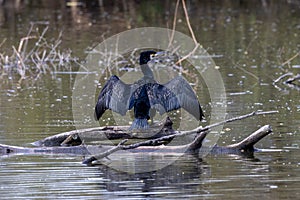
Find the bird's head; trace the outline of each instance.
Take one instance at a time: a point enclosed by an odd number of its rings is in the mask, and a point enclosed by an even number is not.
[[[150,62],[151,58],[155,56],[156,52],[154,51],[144,51],[140,53],[140,60],[139,64],[142,65],[147,64],[148,62],[149,60]]]
[[[150,62],[148,62],[149,67],[154,67],[152,66],[161,67],[173,67],[177,65],[177,61],[179,60],[179,56],[176,54],[172,52],[168,51],[159,51],[161,52],[157,52],[153,55],[151,55],[150,60]]]

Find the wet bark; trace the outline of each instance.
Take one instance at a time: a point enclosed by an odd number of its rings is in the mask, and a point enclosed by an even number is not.
[[[210,149],[202,149],[202,143],[209,131],[202,132],[198,134],[192,142],[186,145],[176,146],[165,146],[163,145],[155,146],[156,142],[158,142],[160,138],[146,141],[129,145],[124,145],[127,140],[121,141],[118,145],[96,155],[91,156],[83,161],[83,164],[90,164],[94,161],[102,159],[117,151],[122,150],[136,150],[130,152],[144,152],[142,153],[153,152],[158,150],[161,152],[166,152],[175,153],[177,152],[182,153],[184,150],[184,153],[195,154],[199,153],[199,151],[210,151],[207,153],[218,154],[237,154],[252,155],[255,150],[256,150],[254,146],[255,144],[270,133],[273,131],[270,125],[265,125],[240,142],[225,146],[217,146],[217,145]],[[150,144],[154,146],[144,146]]]
[[[167,117],[164,121],[148,130],[136,132],[129,131],[129,126],[112,126],[98,127],[85,129],[75,130],[54,135],[32,143],[35,146],[50,146],[48,147],[57,146],[73,146],[80,145],[84,141],[101,141],[106,140],[129,139],[153,139],[175,134],[176,132],[172,127],[172,121]]]
[[[0,155],[11,155],[20,154],[24,155],[43,154],[61,154],[76,155],[91,156],[82,162],[85,164],[91,164],[93,161],[102,159],[120,150],[130,150],[131,153],[150,153],[154,152],[158,150],[162,153],[180,153],[183,151],[189,154],[194,154],[198,153],[200,149],[204,151],[207,149],[201,149],[203,141],[208,132],[202,132],[190,143],[186,145],[176,146],[167,146],[163,145],[153,146],[144,146],[142,142],[129,145],[123,145],[128,140],[124,140],[116,146],[104,145],[87,145],[71,146],[67,147],[63,146],[49,147],[36,147],[32,148],[28,147],[23,147],[0,144]],[[269,125],[265,125],[240,142],[226,146],[215,146],[211,149],[208,149],[211,154],[238,154],[240,155],[245,154],[249,155],[255,151],[254,145],[263,138],[273,131]],[[90,152],[103,152],[92,156]],[[148,140],[148,143],[155,143],[155,138],[154,141]]]
[[[268,134],[272,132],[270,125],[265,125],[240,142],[226,146],[216,146],[206,149],[202,147],[202,142],[209,133],[211,128],[227,123],[258,115],[261,115],[277,113],[277,111],[270,111],[266,112],[254,112],[233,118],[204,127],[199,127],[189,131],[176,131],[172,129],[172,121],[168,118],[161,124],[155,128],[149,131],[133,132],[128,131],[128,127],[105,127],[85,129],[72,131],[52,136],[33,143],[41,146],[30,148],[0,144],[0,155],[25,154],[69,154],[90,156],[82,162],[85,164],[90,164],[94,161],[99,160],[108,156],[113,153],[119,153],[118,150],[128,150],[133,153],[151,153],[159,150],[160,153],[183,153],[196,154],[202,151],[208,151],[213,154],[252,154],[255,150],[254,145]],[[123,139],[117,146],[110,145],[85,145],[82,141],[86,138],[101,140],[116,139]],[[162,145],[169,142],[176,137],[183,137],[188,135],[195,135],[194,140],[190,143],[185,145],[171,146]],[[135,138],[144,139],[145,137],[148,139],[135,143],[126,145],[129,139]],[[95,155],[91,155],[91,152],[101,152]],[[54,145],[50,147],[46,145]]]

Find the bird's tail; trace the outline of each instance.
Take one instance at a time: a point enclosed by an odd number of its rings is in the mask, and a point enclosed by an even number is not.
[[[145,119],[139,119],[135,118],[130,128],[129,129],[129,130],[138,129],[148,129],[149,127],[147,120],[148,119],[143,118]]]

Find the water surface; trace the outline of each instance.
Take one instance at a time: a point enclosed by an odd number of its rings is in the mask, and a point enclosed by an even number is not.
[[[172,160],[172,164],[160,170],[135,174],[124,173],[105,166],[89,167],[81,164],[82,156],[56,155],[27,156],[21,155],[0,157],[0,199],[168,199],[184,198],[193,199],[293,199],[299,195],[300,181],[299,174],[300,156],[299,152],[300,106],[299,91],[282,84],[273,85],[273,81],[281,75],[287,72],[299,73],[300,58],[296,57],[289,64],[282,66],[284,62],[300,51],[300,7],[297,1],[285,2],[269,1],[266,6],[260,1],[254,2],[237,1],[207,2],[189,1],[188,8],[192,24],[199,42],[212,55],[217,55],[214,60],[220,71],[225,84],[227,100],[227,116],[231,117],[251,112],[255,110],[278,110],[279,114],[255,117],[227,124],[224,128],[224,132],[218,140],[218,145],[226,145],[240,140],[265,124],[270,124],[275,131],[256,145],[266,151],[257,153],[251,159],[234,155],[224,155],[206,156],[201,160],[191,156],[184,156],[180,158],[160,157],[158,162],[166,162]],[[26,35],[31,22],[43,21],[49,23],[49,29],[46,36],[50,40],[57,37],[58,33],[63,30],[61,49],[71,49],[74,56],[84,61],[86,52],[104,39],[131,28],[148,26],[163,27],[171,27],[175,8],[175,1],[155,1],[150,3],[146,1],[128,1],[121,3],[105,1],[103,7],[96,5],[66,6],[65,3],[46,1],[39,3],[28,1],[18,4],[12,1],[0,6],[0,41],[7,39],[1,47],[0,52],[10,54],[12,45],[18,46],[20,38]],[[9,79],[1,77],[0,94],[0,143],[13,145],[28,146],[32,142],[54,134],[75,129],[72,112],[72,90],[76,73],[58,73],[54,76],[49,74],[35,81],[25,80],[19,83],[17,75]],[[194,86],[196,92],[208,118],[210,109],[209,102],[205,88],[201,86]],[[158,157],[154,156],[146,159],[139,157],[138,162],[123,160],[119,163],[124,167],[145,167]],[[177,30],[189,35],[182,9],[179,8]],[[114,122],[104,119],[103,125]],[[89,126],[89,118],[82,126]],[[86,105],[89,110],[95,105]]]

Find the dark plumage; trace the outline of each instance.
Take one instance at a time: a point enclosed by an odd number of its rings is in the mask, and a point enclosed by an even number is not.
[[[135,83],[133,84],[127,84],[123,82],[115,75],[111,76],[110,78],[104,86],[99,95],[97,103],[95,107],[95,118],[98,120],[108,108],[109,109],[122,115],[125,115],[128,110],[134,109],[134,116],[135,118],[130,128],[131,129],[144,129],[148,128],[148,124],[147,120],[150,119],[150,109],[153,108],[157,110],[160,114],[181,108],[183,108],[193,115],[197,120],[201,120],[204,116],[196,95],[186,80],[181,76],[176,77],[164,85],[158,83],[154,80],[153,73],[147,64],[147,63],[155,53],[154,51],[145,51],[140,54],[140,64],[144,77]]]

